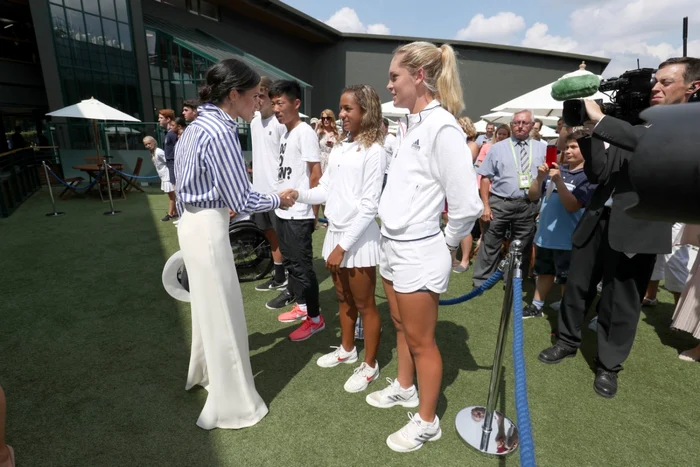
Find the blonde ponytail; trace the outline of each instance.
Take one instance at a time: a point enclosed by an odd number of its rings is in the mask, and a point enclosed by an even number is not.
[[[453,48],[447,44],[440,45],[442,68],[436,80],[436,84],[438,99],[444,108],[457,117],[461,114],[464,109],[463,96],[456,58]]]
[[[446,109],[456,117],[460,115],[464,108],[462,92],[455,53],[451,46],[444,44],[438,48],[432,43],[420,41],[411,43],[400,47],[395,50],[394,55],[402,55],[400,64],[412,74],[415,74],[419,68],[424,68],[424,85],[442,105]]]

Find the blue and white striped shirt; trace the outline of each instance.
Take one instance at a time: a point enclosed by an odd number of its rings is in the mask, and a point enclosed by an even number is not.
[[[176,146],[175,155],[175,172],[177,183],[176,187],[179,200],[178,210],[182,209],[181,202],[203,208],[222,208],[227,207],[238,214],[269,211],[280,207],[280,197],[276,194],[262,194],[252,190],[238,136],[238,125],[227,113],[210,103],[198,107],[198,118],[186,128]]]

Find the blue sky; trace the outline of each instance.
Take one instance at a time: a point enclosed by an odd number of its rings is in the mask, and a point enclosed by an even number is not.
[[[615,76],[628,69],[635,68],[638,58],[642,67],[654,67],[667,58],[681,55],[682,37],[682,18],[687,15],[690,21],[688,55],[700,56],[700,0],[589,0],[585,2],[575,2],[571,0],[547,0],[480,2],[453,0],[315,0],[283,0],[289,5],[340,30],[351,32],[378,33],[508,44],[607,57],[613,59],[603,76]]]

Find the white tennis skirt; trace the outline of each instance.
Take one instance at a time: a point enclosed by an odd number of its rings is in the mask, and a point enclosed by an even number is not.
[[[168,181],[162,180],[161,183],[161,190],[166,193],[169,193],[175,191],[175,189],[173,185]]]
[[[340,267],[345,268],[353,268],[374,267],[379,264],[380,252],[380,242],[381,236],[378,224],[373,221],[357,241],[345,254]],[[324,260],[327,260],[331,253],[340,242],[345,234],[344,232],[333,231],[329,229],[326,234],[323,246],[322,253]]]

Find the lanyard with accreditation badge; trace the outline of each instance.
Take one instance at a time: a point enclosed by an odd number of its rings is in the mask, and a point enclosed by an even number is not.
[[[520,189],[528,189],[530,186],[530,182],[532,162],[532,140],[529,141],[528,146],[528,151],[529,159],[527,168],[527,172],[523,173],[522,171],[521,164],[516,154],[514,145],[512,139],[510,139],[510,144],[517,172],[518,172],[519,186]]]

